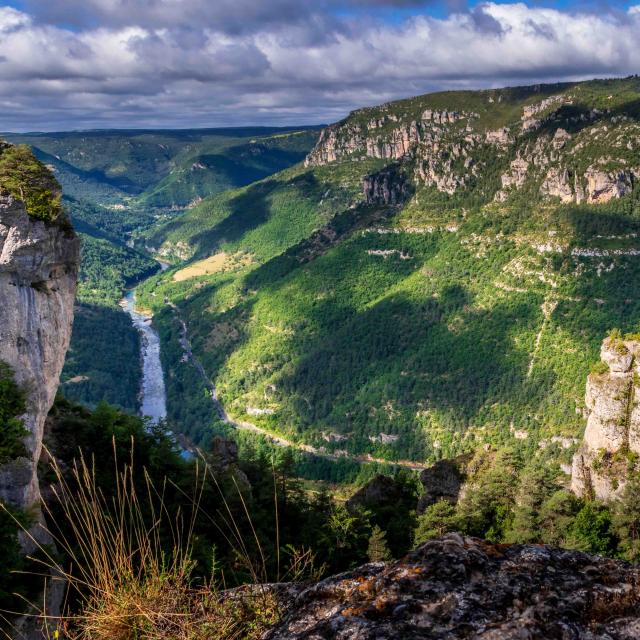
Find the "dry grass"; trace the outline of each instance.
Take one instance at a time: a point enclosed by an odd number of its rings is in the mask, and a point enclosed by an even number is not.
[[[256,639],[280,617],[276,592],[268,586],[257,584],[250,588],[227,591],[218,589],[213,577],[209,584],[194,588],[192,579],[191,538],[205,477],[215,480],[207,467],[198,476],[201,480],[189,508],[191,513],[170,514],[165,503],[162,488],[154,487],[145,471],[146,495],[139,496],[135,486],[133,465],[129,464],[117,476],[115,498],[107,500],[97,486],[95,475],[83,458],[75,464],[68,482],[57,464],[52,464],[58,482],[54,489],[67,526],[48,533],[70,561],[68,570],[59,565],[49,549],[41,547],[43,574],[56,574],[68,584],[69,600],[80,603],[62,617],[48,620],[40,613],[49,638],[63,640],[217,640]],[[257,540],[263,562],[257,569],[249,558],[243,535],[225,501],[229,519],[222,517],[222,526],[227,526],[227,540],[233,544],[238,556],[248,567],[255,582],[260,583],[266,576],[263,552]],[[294,578],[313,565],[313,556],[304,552],[295,554],[290,566]],[[172,550],[168,553],[161,540],[169,530],[173,539]],[[67,537],[58,531],[71,530]],[[55,517],[50,510],[47,518]]]
[[[193,263],[174,273],[173,278],[174,282],[179,282],[200,276],[209,275],[221,272],[236,270],[251,264],[252,260],[249,254],[243,253],[229,254],[223,251],[215,254],[209,257]]]

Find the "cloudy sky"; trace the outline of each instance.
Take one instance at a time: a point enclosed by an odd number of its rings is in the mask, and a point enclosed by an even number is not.
[[[640,3],[636,2],[550,0],[523,2],[477,2],[462,0],[14,0],[0,0],[0,130],[51,130],[114,127],[178,127],[259,124],[282,125],[331,122],[342,117],[352,108],[441,89],[487,87],[640,73]]]

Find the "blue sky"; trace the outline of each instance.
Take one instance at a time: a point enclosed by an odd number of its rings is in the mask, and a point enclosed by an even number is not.
[[[95,0],[0,0],[0,130],[41,130],[104,127],[168,127],[322,123],[339,119],[353,108],[440,89],[474,88],[628,75],[640,72],[640,2],[545,0],[537,2],[492,2],[393,0]]]

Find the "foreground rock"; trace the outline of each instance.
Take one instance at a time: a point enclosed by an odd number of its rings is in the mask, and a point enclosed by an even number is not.
[[[290,602],[284,621],[265,635],[267,640],[324,639],[346,639],[373,640],[421,638],[436,639],[476,638],[486,640],[527,639],[592,640],[598,638],[628,640],[640,638],[640,568],[578,552],[533,545],[498,545],[453,533],[441,539],[428,542],[398,562],[369,564],[350,572],[329,578],[303,591]]]

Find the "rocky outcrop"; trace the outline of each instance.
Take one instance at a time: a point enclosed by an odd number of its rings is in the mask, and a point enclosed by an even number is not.
[[[357,491],[351,497],[346,503],[347,508],[354,509],[361,507],[368,508],[373,506],[390,505],[396,504],[401,498],[401,493],[393,478],[381,474],[377,474]]]
[[[501,175],[501,183],[502,187],[500,191],[496,194],[495,199],[500,202],[505,201],[508,197],[510,190],[519,188],[523,186],[527,178],[530,164],[529,160],[522,157],[518,157],[510,163],[509,171]]]
[[[541,194],[548,197],[559,198],[564,203],[569,203],[575,200],[574,191],[571,186],[569,173],[566,168],[557,167],[553,167],[548,170],[540,189]]]
[[[489,144],[499,147],[503,148],[508,146],[514,141],[508,128],[505,127],[500,129],[486,132],[485,137],[485,141]]]
[[[634,174],[628,171],[614,171],[608,172],[591,166],[585,173],[586,184],[587,202],[594,204],[610,202],[610,200],[620,198],[631,191]]]
[[[404,173],[399,165],[394,164],[377,173],[365,177],[363,181],[363,191],[366,204],[391,205],[396,205],[402,203],[407,197],[410,191],[408,182]]]
[[[285,618],[265,635],[266,640],[338,639],[381,640],[404,638],[437,640],[471,638],[486,640],[542,639],[593,640],[600,638],[630,640],[640,637],[640,568],[621,562],[600,558],[579,552],[563,550],[537,545],[499,545],[451,533],[441,539],[428,542],[398,562],[369,564],[350,572],[329,578],[285,598]]]
[[[388,114],[380,118],[374,118],[364,125],[347,120],[328,127],[323,130],[316,145],[305,160],[305,166],[317,166],[327,164],[351,155],[363,155],[371,158],[397,160],[413,153],[420,143],[438,141],[449,126],[466,119],[477,117],[477,114],[459,113],[454,111],[425,109],[420,120],[401,123],[395,115]]]
[[[472,113],[459,113],[455,111],[426,109],[422,114],[421,121],[428,122],[433,122],[439,124],[452,124],[460,120],[471,118],[478,117],[478,114]]]
[[[342,126],[338,124],[323,129],[315,146],[305,159],[305,166],[319,166],[333,162],[342,157],[358,152],[362,152],[366,145],[366,138],[363,134],[362,127],[356,124],[351,125],[347,124]]]
[[[467,475],[467,467],[472,457],[469,453],[454,458],[441,460],[430,467],[422,471],[420,475],[420,481],[423,487],[423,492],[419,500],[417,510],[420,515],[427,507],[441,500],[447,500],[453,504],[457,502]]]
[[[27,455],[0,467],[0,500],[22,509],[30,509],[39,504],[40,496],[36,466],[40,457],[45,419],[54,399],[70,338],[79,261],[79,240],[66,220],[48,222],[34,219],[28,215],[22,202],[7,195],[0,195],[0,359],[13,369],[16,383],[25,395],[27,408],[22,420],[29,433],[25,442]]]
[[[576,494],[607,500],[619,497],[625,485],[628,473],[633,469],[633,461],[640,451],[640,342],[613,337],[605,340],[601,348],[602,371],[590,374],[587,381],[585,402],[588,419],[583,441],[573,460],[571,488]]]
[[[537,103],[523,107],[523,115],[521,116],[522,124],[522,129],[524,133],[536,130],[542,125],[542,119],[535,117],[540,115],[543,112],[558,106],[566,101],[566,97],[562,95],[558,95],[554,96],[551,96]]]

